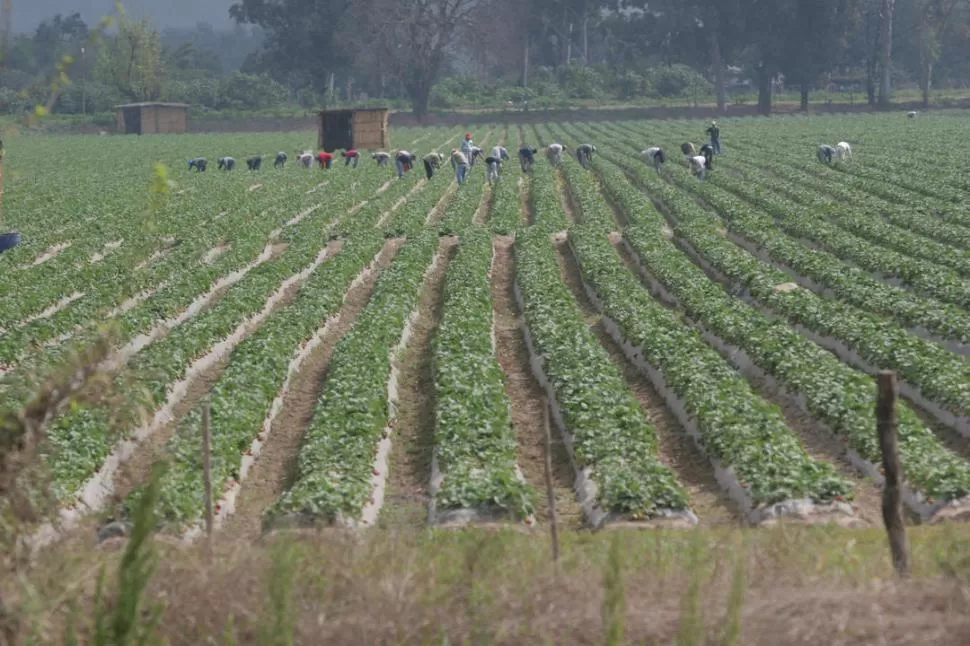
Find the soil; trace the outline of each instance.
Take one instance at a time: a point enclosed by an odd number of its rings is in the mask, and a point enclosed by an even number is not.
[[[515,262],[512,237],[497,237],[494,241],[495,258],[492,271],[492,297],[495,319],[496,352],[498,360],[506,376],[506,391],[511,403],[511,417],[518,441],[518,463],[526,479],[538,494],[536,518],[541,523],[549,522],[550,510],[543,492],[547,491],[545,472],[545,434],[544,421],[545,393],[533,375],[523,332],[525,324],[517,307],[513,293],[515,277]],[[580,529],[584,522],[583,513],[573,488],[575,474],[558,429],[552,429],[552,483],[559,526],[568,529]]]
[[[311,421],[324,385],[330,360],[337,344],[350,330],[368,302],[382,270],[388,266],[403,242],[401,239],[388,241],[378,256],[374,265],[365,278],[355,285],[348,293],[334,323],[330,325],[322,341],[304,361],[283,402],[282,411],[273,424],[257,460],[253,464],[240,492],[235,513],[226,519],[221,531],[232,537],[260,537],[262,513],[287,489],[302,439]]]
[[[622,350],[608,334],[598,313],[584,291],[575,258],[564,241],[557,244],[561,275],[572,291],[586,320],[613,362],[620,370],[655,430],[659,441],[658,453],[662,462],[671,469],[690,495],[692,509],[703,525],[740,525],[742,518],[740,511],[716,481],[711,464],[666,406],[662,397],[643,374],[628,361]]]
[[[440,240],[438,268],[426,279],[418,306],[419,313],[413,327],[413,332],[400,363],[398,411],[392,440],[386,496],[379,523],[383,527],[424,526],[427,522],[430,499],[428,491],[430,481],[432,452],[434,439],[436,399],[431,360],[431,342],[440,318],[444,294],[444,284],[448,267],[457,249],[458,238],[447,237]]]

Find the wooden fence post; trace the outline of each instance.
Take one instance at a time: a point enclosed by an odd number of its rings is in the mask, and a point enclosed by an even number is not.
[[[214,524],[211,461],[211,406],[207,399],[203,406],[203,469],[205,504],[205,528],[208,547],[211,555],[213,525]]]
[[[902,482],[903,474],[898,452],[898,445],[896,411],[896,402],[898,391],[895,373],[883,369],[877,375],[878,391],[876,408],[877,430],[882,456],[884,475],[884,486],[882,506],[883,519],[888,536],[894,567],[899,576],[905,578],[910,575],[909,550],[902,510]]]
[[[543,398],[543,422],[545,445],[544,467],[550,517],[550,529],[554,564],[558,565],[560,555],[558,529],[555,494],[553,484],[551,451],[552,453],[552,443],[549,416],[549,403],[547,398]]]

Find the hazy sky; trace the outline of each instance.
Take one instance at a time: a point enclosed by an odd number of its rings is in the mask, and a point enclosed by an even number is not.
[[[133,16],[151,18],[154,25],[158,28],[173,26],[191,26],[200,21],[208,22],[217,27],[224,27],[232,24],[228,14],[229,7],[233,4],[233,0],[122,0],[126,10]],[[95,23],[103,16],[113,12],[114,0],[12,0],[14,29],[17,32],[32,31],[41,21],[58,13],[65,14],[79,12],[89,25]]]

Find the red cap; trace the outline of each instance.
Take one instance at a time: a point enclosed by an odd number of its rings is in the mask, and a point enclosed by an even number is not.
[[[467,139],[471,139],[472,137],[471,133],[466,133],[465,138]]]

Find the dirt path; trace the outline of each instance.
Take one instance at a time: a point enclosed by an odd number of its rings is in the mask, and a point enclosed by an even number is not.
[[[448,267],[457,249],[458,238],[446,237],[441,240],[439,266],[425,281],[419,303],[419,312],[412,335],[399,365],[399,403],[389,463],[387,491],[378,524],[385,528],[408,527],[422,527],[427,523],[429,500],[428,490],[431,474],[431,460],[434,438],[436,401],[431,362],[431,341],[441,315],[444,293],[443,287]]]
[[[256,538],[260,537],[262,514],[287,488],[302,439],[312,419],[318,399],[323,388],[330,361],[337,343],[350,331],[369,299],[382,270],[388,266],[403,243],[400,239],[388,241],[379,255],[373,269],[347,293],[343,306],[321,342],[303,364],[283,402],[282,412],[275,420],[260,453],[240,491],[235,513],[225,520],[221,530],[231,536]]]
[[[741,521],[740,511],[716,482],[712,465],[673,415],[668,411],[662,397],[643,374],[627,360],[621,349],[608,334],[598,313],[584,291],[575,258],[569,249],[567,242],[557,242],[558,258],[562,277],[573,293],[586,321],[609,354],[612,361],[620,370],[657,433],[659,444],[658,450],[661,461],[671,469],[690,495],[692,508],[702,525],[739,525]]]
[[[537,494],[537,519],[542,523],[549,521],[550,515],[546,498],[545,465],[545,436],[543,422],[544,392],[532,373],[523,330],[524,322],[514,299],[515,262],[512,237],[495,237],[494,244],[495,257],[491,282],[491,289],[495,320],[496,352],[497,358],[506,376],[506,391],[511,403],[511,416],[518,442],[517,461],[526,479]],[[585,520],[573,487],[575,474],[558,430],[553,429],[552,447],[553,485],[559,522],[562,528],[581,529]]]

